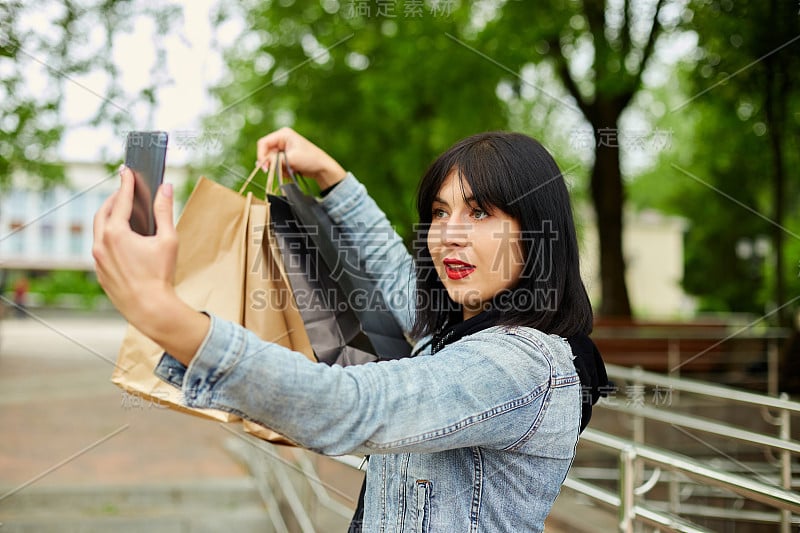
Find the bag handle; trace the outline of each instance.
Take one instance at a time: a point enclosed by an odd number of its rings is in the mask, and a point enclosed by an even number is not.
[[[239,194],[242,194],[245,190],[261,167],[259,162],[257,162],[256,165],[238,191]],[[273,169],[271,167],[269,173],[273,173]],[[270,179],[268,173],[268,181]]]
[[[302,184],[300,180],[298,180],[298,176],[303,177],[303,176],[294,172],[289,164],[288,159],[284,152],[284,163],[286,167],[288,175],[292,182],[302,191],[309,195],[312,194],[309,190],[308,185]],[[281,176],[280,183],[281,184],[285,183]]]
[[[275,164],[270,166],[267,173],[267,180],[265,190],[265,196],[274,190],[274,184],[276,169],[278,174],[278,183],[279,185],[283,183],[284,179],[281,161],[281,156],[287,167],[289,175],[296,181],[294,177],[294,173],[288,165],[288,161],[284,151],[279,151],[276,157]],[[261,168],[261,163],[257,161],[256,165],[238,191],[241,195],[251,182]]]

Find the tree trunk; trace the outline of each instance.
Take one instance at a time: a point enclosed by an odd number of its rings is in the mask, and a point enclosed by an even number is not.
[[[786,300],[784,276],[784,237],[783,233],[784,205],[783,197],[785,178],[783,160],[784,119],[788,110],[786,99],[789,92],[789,76],[788,67],[780,55],[775,55],[766,58],[764,62],[765,74],[765,108],[768,137],[772,154],[773,172],[773,186],[774,224],[772,230],[775,275],[774,296],[777,311],[775,319],[778,326],[791,326],[788,310],[782,307]],[[773,19],[779,15],[779,2],[772,0],[770,4],[770,14]]]
[[[613,104],[597,101],[598,120],[593,124],[596,138],[595,162],[591,174],[591,192],[596,215],[599,244],[601,295],[600,315],[610,317],[631,317],[631,310],[625,278],[625,260],[623,252],[622,239],[624,194],[619,157],[619,146],[617,121],[619,114]]]
[[[765,109],[767,124],[767,130],[772,154],[773,186],[772,190],[773,196],[772,201],[774,208],[772,234],[772,243],[774,258],[774,272],[775,278],[774,293],[775,305],[778,310],[775,317],[778,326],[788,327],[791,323],[787,309],[780,307],[784,305],[786,299],[784,277],[784,234],[783,221],[784,217],[783,196],[784,185],[783,148],[782,142],[783,134],[781,119],[782,114],[786,108],[785,101],[785,93],[776,88],[776,77],[788,75],[779,68],[780,63],[769,59],[765,63],[766,76]]]

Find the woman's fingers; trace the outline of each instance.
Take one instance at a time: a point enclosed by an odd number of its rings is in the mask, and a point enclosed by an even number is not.
[[[294,131],[289,128],[282,128],[259,139],[257,143],[257,160],[266,172],[270,162],[274,164],[274,157],[276,153],[285,150],[292,134],[297,135]]]
[[[98,210],[95,215],[93,224],[95,241],[101,233],[110,214],[118,194],[118,189],[105,199]]]
[[[314,179],[324,188],[334,184],[343,179],[346,173],[342,167],[329,155],[310,141],[290,128],[282,128],[263,137],[257,142],[257,152],[258,162],[265,171],[274,163],[276,154],[281,151],[286,152],[286,161],[281,161],[284,169],[290,167],[295,171],[307,177]]]
[[[129,226],[133,206],[134,188],[134,175],[130,168],[125,167],[120,171],[121,181],[121,185],[119,189],[112,209],[108,219],[116,224],[125,224]]]
[[[159,188],[154,203],[154,214],[156,225],[156,236],[163,237],[171,238],[176,236],[173,215],[173,188],[172,184],[162,184]]]
[[[117,190],[102,203],[93,220],[93,246],[92,250],[93,256],[99,267],[104,258],[104,252],[102,248],[103,236],[105,232],[108,219],[115,203],[118,192]]]

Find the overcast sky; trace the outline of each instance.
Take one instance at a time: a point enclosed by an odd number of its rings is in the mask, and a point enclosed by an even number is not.
[[[183,22],[174,23],[172,30],[163,39],[167,52],[167,64],[165,69],[169,79],[158,91],[158,108],[151,110],[144,104],[129,106],[127,102],[112,102],[116,106],[124,109],[132,115],[136,130],[166,130],[175,137],[176,132],[199,132],[201,116],[212,111],[207,89],[224,71],[219,50],[211,49],[212,31],[209,19],[214,0],[170,0],[172,4],[182,5],[184,14]],[[113,58],[119,69],[122,84],[132,94],[141,89],[150,78],[156,55],[154,42],[155,24],[149,17],[137,17],[130,32],[118,32],[113,46]],[[98,127],[72,127],[67,129],[61,151],[62,157],[69,161],[91,161],[122,158],[124,132],[114,132],[110,126]],[[97,108],[107,80],[104,73],[96,72],[79,78],[65,86],[64,119],[68,125],[78,124],[88,119]],[[229,25],[217,30],[217,38],[223,46],[235,37],[234,26]],[[182,164],[189,155],[187,151],[171,150],[169,154],[170,164]]]

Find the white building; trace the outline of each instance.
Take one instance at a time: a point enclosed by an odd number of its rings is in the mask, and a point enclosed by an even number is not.
[[[684,267],[683,244],[684,234],[687,229],[687,222],[679,217],[667,216],[655,211],[646,210],[641,212],[627,211],[624,218],[623,251],[626,263],[626,280],[632,311],[636,317],[671,319],[685,318],[692,315],[696,308],[695,300],[683,291],[681,285]],[[582,227],[581,244],[582,274],[592,301],[597,301],[600,296],[599,257],[598,236],[590,209],[580,215],[585,218]]]
[[[35,190],[26,186],[24,179],[18,177],[10,191],[0,195],[0,269],[13,270],[52,270],[56,269],[93,270],[94,266],[91,253],[93,217],[104,200],[118,187],[119,179],[116,171],[108,172],[103,166],[96,163],[69,163],[66,168],[67,184],[45,191]],[[176,190],[184,183],[187,177],[185,168],[166,167],[164,181],[175,184]]]

